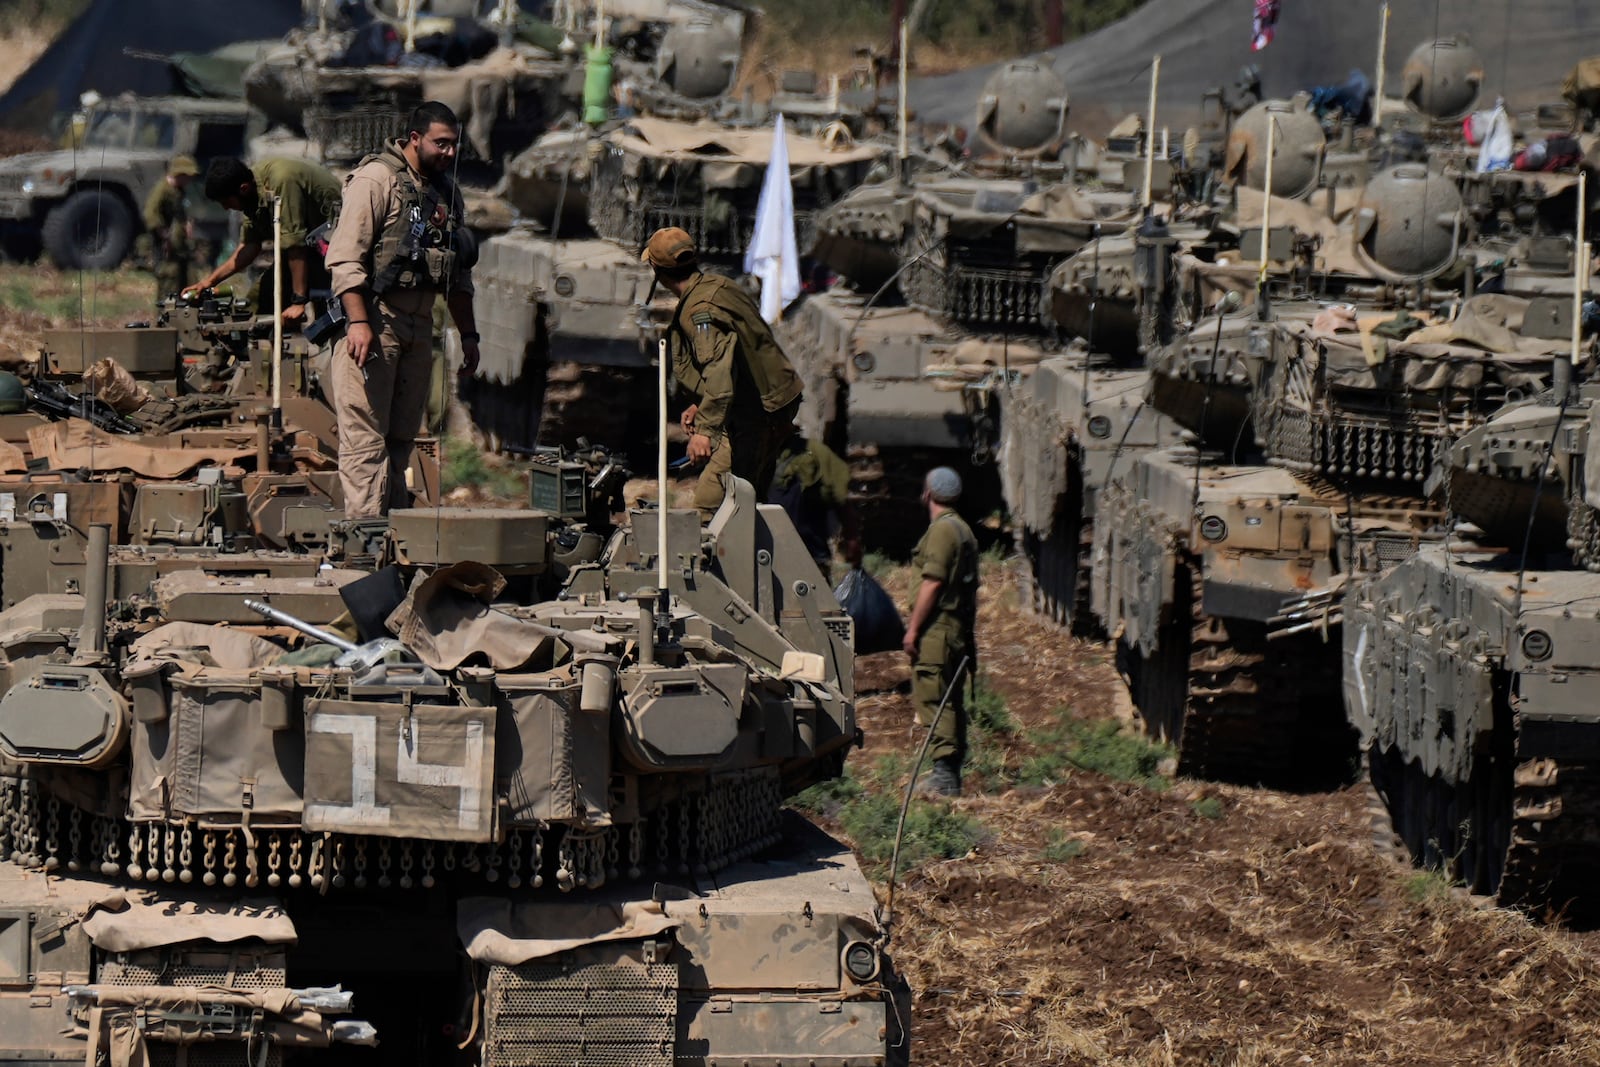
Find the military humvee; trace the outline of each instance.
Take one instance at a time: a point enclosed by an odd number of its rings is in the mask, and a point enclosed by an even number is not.
[[[28,153],[0,161],[0,225],[9,255],[28,256],[42,249],[62,269],[110,270],[122,264],[143,227],[142,210],[150,191],[163,180],[170,159],[179,154],[194,156],[203,172],[211,158],[244,156],[250,122],[248,109],[243,102],[172,97],[121,97],[88,107],[81,145],[50,152]],[[222,212],[200,215],[219,243],[227,224]]]

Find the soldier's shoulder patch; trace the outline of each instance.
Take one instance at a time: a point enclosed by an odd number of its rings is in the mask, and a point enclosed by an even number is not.
[[[701,326],[713,324],[714,316],[710,310],[702,308],[693,312],[691,318],[694,325]]]

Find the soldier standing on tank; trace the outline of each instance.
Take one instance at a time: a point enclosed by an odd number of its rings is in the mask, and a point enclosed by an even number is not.
[[[347,332],[335,349],[331,377],[340,446],[339,465],[347,518],[377,517],[406,501],[405,475],[425,413],[432,377],[432,310],[441,292],[462,341],[462,376],[475,372],[479,353],[462,200],[451,177],[460,135],[460,124],[448,106],[430,100],[413,111],[403,136],[361,162],[346,181],[340,214],[326,255],[335,293],[347,317]]]
[[[670,356],[676,381],[699,399],[683,412],[680,422],[689,436],[687,454],[691,463],[704,466],[694,496],[695,505],[708,520],[723,502],[722,474],[729,472],[752,483],[758,500],[767,500],[780,444],[789,436],[801,400],[801,381],[761,315],[754,298],[730,278],[700,271],[693,239],[683,229],[672,227],[655,231],[640,258],[653,267],[658,281],[680,299],[667,332]]]
[[[962,690],[965,677],[973,670],[976,655],[975,630],[978,578],[978,544],[970,527],[953,509],[963,490],[960,475],[949,467],[938,467],[926,474],[922,499],[929,513],[929,527],[914,550],[913,565],[920,577],[907,625],[903,646],[913,664],[912,697],[919,722],[933,730],[928,752],[933,766],[921,789],[941,797],[960,794],[961,770],[966,751],[967,714]]]
[[[177,155],[170,162],[164,179],[152,189],[144,205],[144,222],[153,243],[152,254],[157,285],[156,298],[158,302],[171,294],[182,291],[188,284],[192,253],[186,197],[187,187],[199,173],[196,161],[189,155]]]
[[[273,199],[280,200],[281,249],[274,250],[286,269],[282,315],[286,326],[308,321],[312,290],[328,287],[328,272],[307,242],[308,236],[336,216],[340,197],[339,181],[324,167],[301,159],[266,159],[250,168],[238,159],[225,157],[212,160],[204,180],[207,198],[243,215],[238,244],[231,256],[200,281],[184,290],[185,295],[211,288],[249,266],[259,256],[263,243],[273,237]],[[272,293],[269,282],[257,307],[267,307]]]

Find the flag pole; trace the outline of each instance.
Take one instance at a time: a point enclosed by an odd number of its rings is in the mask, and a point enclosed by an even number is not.
[[[1146,130],[1146,161],[1141,200],[1141,206],[1147,215],[1152,205],[1152,187],[1155,146],[1155,120],[1161,61],[1161,56],[1158,54],[1153,57],[1151,71],[1151,81]]]
[[[1381,129],[1386,76],[1386,57],[1388,28],[1390,16],[1390,7],[1387,2],[1381,5],[1380,26],[1376,72],[1373,123],[1374,129]]]

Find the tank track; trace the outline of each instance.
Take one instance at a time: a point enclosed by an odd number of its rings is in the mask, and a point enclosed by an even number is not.
[[[1268,640],[1265,624],[1208,616],[1203,609],[1203,577],[1197,560],[1190,559],[1179,567],[1176,580],[1181,596],[1173,622],[1162,628],[1155,654],[1132,664],[1133,696],[1150,734],[1176,747],[1179,775],[1252,783],[1260,782],[1300,789],[1335,781],[1349,773],[1343,754],[1355,754],[1340,695],[1338,646],[1312,634]]]
[[[1389,812],[1394,831],[1412,857],[1425,867],[1441,870],[1473,894],[1492,895],[1501,906],[1565,914],[1572,902],[1591,895],[1600,871],[1600,764],[1543,758],[1518,761],[1512,751],[1511,717],[1497,712],[1493,752],[1479,755],[1470,780],[1453,784],[1437,774],[1427,774],[1416,760],[1406,761],[1395,749],[1368,752],[1372,782]],[[1584,904],[1586,918],[1594,917],[1596,904]]]
[[[1091,565],[1094,525],[1093,517],[1084,514],[1081,468],[1075,454],[1069,458],[1068,488],[1062,499],[1051,534],[1043,538],[1031,530],[1023,530],[1024,578],[1026,582],[1026,602],[1034,612],[1077,636],[1090,637],[1103,636],[1104,632],[1093,614],[1090,604]]]
[[[30,777],[0,776],[0,862],[11,861],[26,867],[151,882],[302,889],[430,888],[440,882],[500,882],[512,889],[550,885],[564,892],[597,888],[620,879],[635,880],[649,872],[663,876],[712,873],[780,842],[783,792],[776,770],[753,770],[714,779],[705,790],[662,801],[635,822],[587,830],[549,824],[512,827],[500,843],[480,844],[304,831],[297,827],[202,826],[194,822],[139,822],[93,814],[43,792]]]

